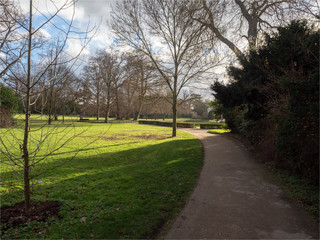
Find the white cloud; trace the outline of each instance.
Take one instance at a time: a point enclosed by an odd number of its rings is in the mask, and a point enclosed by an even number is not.
[[[68,46],[65,52],[71,57],[76,57],[81,51],[81,55],[89,55],[90,53],[89,49],[85,48],[86,49],[83,49],[83,45],[79,39],[73,39],[68,41]]]
[[[82,8],[84,11],[84,16],[89,16],[92,18],[100,19],[101,17],[105,21],[110,19],[111,6],[116,4],[115,3],[120,0],[79,0],[76,5],[78,9],[79,8]]]
[[[48,31],[44,29],[40,29],[39,32],[44,38],[48,40],[51,39],[51,35]]]

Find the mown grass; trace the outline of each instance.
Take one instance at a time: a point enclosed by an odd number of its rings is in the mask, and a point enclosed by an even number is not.
[[[228,129],[212,129],[214,130],[210,130],[207,132],[214,134],[219,134],[228,133],[232,130]]]
[[[221,123],[220,122],[216,120],[212,120],[187,118],[177,118],[177,122],[190,123],[192,123],[198,126],[201,124]],[[82,118],[89,119],[89,122],[100,123],[104,123],[104,117],[102,116],[101,118],[101,115],[98,122],[96,119],[96,117],[92,116],[85,116]],[[80,116],[78,115],[74,115],[70,116],[64,116],[64,120],[67,121],[65,122],[71,121],[75,122],[80,120]],[[109,118],[109,122],[112,123],[117,123],[134,122],[138,122],[134,120],[133,119],[125,120],[118,120],[115,118]],[[146,119],[142,118],[138,120],[158,121],[173,122],[172,118],[165,118],[164,121],[161,117],[156,119],[152,118]],[[25,115],[21,114],[16,114],[14,119],[23,119]],[[32,117],[33,120],[39,120],[41,117],[41,115],[34,114]],[[61,122],[63,118],[63,116],[59,114],[58,118],[59,122]],[[47,116],[43,116],[43,120],[47,120]]]
[[[46,174],[38,177],[33,180],[32,200],[42,201],[51,200],[60,201],[60,219],[49,219],[46,223],[33,222],[2,232],[1,238],[13,238],[32,239],[46,238],[50,239],[65,238],[69,239],[142,238],[151,238],[156,237],[160,228],[168,221],[176,216],[183,207],[187,198],[194,187],[203,163],[203,158],[200,141],[189,134],[178,131],[178,138],[171,138],[171,129],[167,128],[133,124],[106,124],[72,123],[66,124],[56,124],[44,127],[44,131],[58,131],[47,141],[50,141],[38,155],[42,156],[58,145],[59,135],[66,139],[72,135],[85,130],[83,134],[77,137],[63,148],[56,152],[42,164],[32,170],[33,175],[42,170],[49,170]],[[22,192],[1,186],[1,206],[11,205],[22,201]],[[16,179],[12,171],[1,163],[1,178],[16,184],[21,178]],[[40,139],[39,118],[34,117],[32,121],[32,139]],[[10,130],[18,137],[22,134],[18,127]],[[8,130],[2,130],[1,134],[7,134],[7,141],[12,141]],[[52,169],[60,163],[65,163],[58,168]],[[93,139],[97,140],[88,146]],[[1,158],[2,163],[7,160]],[[76,152],[76,157],[71,160]]]

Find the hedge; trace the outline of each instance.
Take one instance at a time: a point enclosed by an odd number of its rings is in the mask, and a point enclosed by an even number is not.
[[[220,129],[222,125],[223,124],[217,123],[213,124],[200,124],[200,129]]]
[[[186,128],[194,128],[194,124],[192,123],[179,123],[178,121],[177,126],[177,127]]]
[[[142,120],[138,120],[139,124],[147,124],[152,125],[163,126],[172,127],[172,122],[154,121]],[[224,124],[220,123],[211,123],[209,124],[200,124],[200,128],[203,129],[221,129]],[[195,126],[195,124],[191,123],[184,123],[178,122],[177,125],[177,127],[184,128],[194,128]]]
[[[163,126],[172,127],[172,122],[155,121],[139,120],[139,124],[148,124],[152,125]],[[177,123],[177,127],[186,128],[194,128],[194,124],[190,123]]]

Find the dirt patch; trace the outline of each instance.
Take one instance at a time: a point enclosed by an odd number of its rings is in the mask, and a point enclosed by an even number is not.
[[[118,139],[115,137],[101,137],[97,139],[102,140],[108,141]]]
[[[25,207],[24,203],[19,203],[12,206],[6,207],[2,207],[0,213],[1,211],[1,226],[3,231],[11,227],[15,227],[22,224],[33,221],[40,221],[42,222],[51,217],[59,217],[59,203],[56,201],[47,201],[45,202],[31,202],[31,208],[28,214],[25,211]]]
[[[131,139],[135,139],[152,140],[162,140],[170,137],[168,136],[159,135],[151,134],[133,135],[121,134],[116,134],[118,135],[110,136],[104,136],[100,137],[94,136],[82,136],[85,138],[90,138],[95,137],[99,139],[100,140],[111,141],[116,140]]]
[[[150,140],[162,140],[168,138],[168,137],[160,135],[144,134],[142,135],[138,135],[131,136],[129,137],[139,139]]]

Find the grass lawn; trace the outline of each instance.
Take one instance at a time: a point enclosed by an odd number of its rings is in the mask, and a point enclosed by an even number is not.
[[[214,130],[210,130],[207,132],[214,134],[220,134],[227,133],[231,131],[230,129],[212,129]]]
[[[30,239],[37,238],[60,239],[65,238],[69,239],[142,238],[151,238],[156,237],[160,228],[179,213],[195,185],[203,164],[203,158],[200,141],[189,134],[178,131],[178,138],[171,138],[171,129],[167,128],[133,124],[106,124],[74,123],[69,124],[48,126],[42,130],[46,132],[51,131],[56,133],[44,145],[44,149],[40,151],[36,160],[69,137],[84,130],[83,134],[77,137],[63,148],[56,152],[43,164],[39,165],[32,170],[33,174],[44,170],[51,170],[44,175],[37,177],[33,180],[33,188],[32,199],[39,201],[54,200],[60,203],[60,219],[53,218],[45,222],[31,222],[16,228],[10,228],[1,234],[1,238],[15,238]],[[23,201],[22,192],[1,186],[1,206],[6,206]],[[1,157],[1,178],[16,183],[21,180],[4,164],[6,160]],[[21,138],[23,133],[19,127],[9,131],[4,129],[0,130],[0,134],[6,137],[6,141],[14,146],[10,132]],[[40,139],[39,118],[34,117],[32,121],[32,140]],[[90,145],[86,145],[98,136],[100,138]],[[61,163],[65,163],[58,168],[50,169]],[[12,147],[12,151],[19,151],[19,147]],[[75,159],[69,160],[77,153]],[[32,148],[37,149],[34,144]]]

